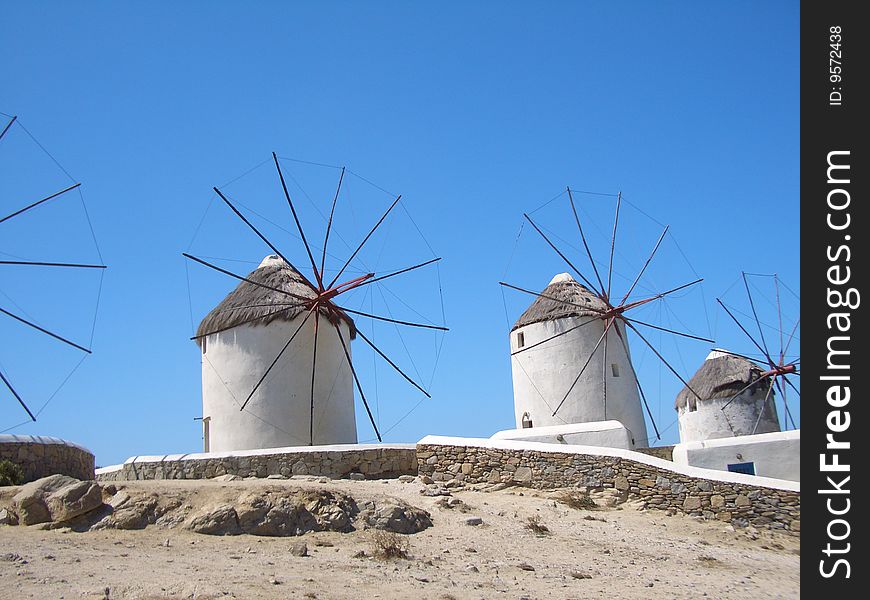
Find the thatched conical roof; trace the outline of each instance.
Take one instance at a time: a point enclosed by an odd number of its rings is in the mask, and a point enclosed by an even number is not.
[[[751,382],[756,380],[767,370],[744,358],[714,349],[687,384],[704,400],[719,398],[730,398]],[[687,404],[694,406],[698,398],[685,386],[677,395],[675,402],[675,409],[684,408]],[[766,394],[771,384],[770,378],[765,378],[745,391],[752,395],[759,391]]]
[[[307,279],[294,267],[279,257],[272,255],[265,258],[256,270],[247,275],[247,279],[275,289],[271,289],[243,281],[210,312],[205,317],[198,326],[196,335],[200,336],[208,332],[228,329],[242,324],[257,325],[266,325],[277,320],[290,321],[304,312],[308,310],[301,298],[314,299],[317,295],[317,291]],[[340,318],[349,325],[351,333],[351,339],[355,338],[356,332],[354,321],[345,313],[337,309]],[[318,308],[321,316],[329,317],[326,306]],[[283,290],[295,296],[280,293],[275,290]],[[296,305],[288,308],[288,304]]]
[[[602,311],[608,310],[606,304],[591,291],[576,281],[567,272],[555,276],[541,294],[519,318],[513,326],[511,331],[533,323],[548,321],[569,317],[599,317]]]

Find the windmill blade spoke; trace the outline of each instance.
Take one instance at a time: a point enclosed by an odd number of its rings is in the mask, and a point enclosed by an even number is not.
[[[553,243],[543,232],[531,218],[529,215],[524,213],[523,215],[547,243],[570,267],[582,280],[589,287],[594,290],[596,288]]]
[[[641,325],[655,329],[684,337],[710,343],[715,343],[715,340],[710,339],[694,335],[671,329],[666,328],[652,324],[632,318],[630,318],[623,316],[623,319],[639,325]]]
[[[402,195],[399,195],[381,217],[368,233],[356,249],[344,264],[338,273],[326,287],[327,289],[332,287],[369,239],[383,222],[400,200]]]
[[[310,445],[314,445],[313,433],[314,421],[315,388],[316,380],[317,356],[317,352],[319,328],[319,312],[315,308],[314,312],[315,316],[314,327],[314,341],[312,359],[312,368],[310,394],[310,418],[309,427]]]
[[[17,120],[17,116],[13,116],[10,120],[6,125],[0,134],[0,140],[4,139],[3,138],[16,120]]]
[[[676,292],[697,284],[703,282],[703,277],[668,290],[648,298],[636,301],[623,306],[623,312],[649,303],[667,296]]]
[[[312,253],[294,206],[285,181],[276,153],[273,151],[272,156],[278,172],[283,191],[289,205],[296,225],[299,232],[309,258],[312,268],[321,290],[323,289],[322,276],[318,270]]]
[[[357,315],[371,318],[387,322],[414,327],[431,329],[443,331],[450,331],[446,327],[398,320],[350,309],[343,307],[339,307],[342,311]]]
[[[798,318],[786,342],[785,347],[783,350],[783,355],[787,354],[787,352],[792,342],[795,337],[796,331],[800,323],[800,318]]]
[[[670,364],[659,352],[640,332],[632,323],[626,321],[626,325],[634,331],[640,338],[653,352],[662,362],[684,385],[688,389],[695,395],[698,400],[702,400],[695,390],[687,382]]]
[[[749,301],[752,313],[756,323],[764,349],[764,353],[772,363],[774,362],[771,358],[761,325],[755,306],[754,302],[748,283],[747,277],[745,272],[743,272],[742,277]]]
[[[309,302],[313,299],[299,295],[274,287],[263,284],[239,275],[210,263],[187,253],[182,253],[183,256],[207,267],[241,281],[291,297],[307,302]]]
[[[352,360],[345,341],[339,326],[335,326],[336,331],[349,367],[351,371],[354,381],[359,392],[369,419],[379,442],[382,442],[382,438],[371,411],[355,369],[353,366]]]
[[[733,401],[743,393],[769,376],[763,374],[756,379],[747,384],[732,396],[721,408],[722,411],[729,406]]]
[[[611,291],[613,268],[613,262],[615,247],[615,242],[622,196],[620,191],[617,197],[617,204],[615,213],[615,217],[612,236],[608,272],[607,297],[609,302]]]
[[[660,245],[668,231],[669,225],[664,227],[664,229],[653,249],[643,266],[620,302],[620,305],[624,304],[640,280],[660,246]]]
[[[605,328],[602,334],[596,343],[580,371],[573,381],[567,392],[554,411],[551,416],[555,416],[568,397],[587,368],[602,342],[604,340],[613,321],[610,321]]]
[[[438,257],[413,266],[367,280],[355,287],[361,287],[373,283],[381,281],[428,265],[440,261],[441,257]]]
[[[89,349],[82,346],[48,330],[32,322],[6,310],[0,307],[0,312],[40,332],[88,354],[93,353]]]
[[[764,413],[766,409],[768,401],[774,387],[770,385],[766,394],[760,411],[753,428],[752,432],[753,436],[756,432],[759,424]]]
[[[629,360],[628,363],[635,381],[646,411],[655,432],[657,441],[662,439],[645,394],[631,360]],[[617,335],[622,345],[627,356],[629,356],[629,350],[625,340],[617,327],[616,329]]]
[[[301,330],[314,311],[314,307],[308,311],[305,317],[291,336],[278,354],[263,374],[246,399],[238,410],[243,411],[246,406],[272,370],[298,334]],[[239,324],[232,326],[234,327]]]
[[[18,393],[14,388],[9,380],[8,380],[1,370],[0,373],[0,378],[16,399],[22,407],[27,413],[33,422],[35,422],[36,418]]]
[[[590,319],[552,336],[528,346],[522,348],[510,354],[514,356],[521,353],[539,346],[559,337],[563,336],[591,323],[599,321],[597,318],[590,318]]]
[[[328,241],[337,201],[345,172],[345,167],[342,167],[341,170],[338,185],[334,197],[328,221],[324,240],[322,257],[320,271],[322,278],[325,268],[325,257],[326,259]]]
[[[603,294],[604,289],[604,285],[601,278],[585,237],[584,231],[580,222],[579,216],[575,205],[570,187],[568,187],[567,190],[571,207],[574,215],[587,256],[589,259],[598,283],[600,287],[596,291],[599,295]]]
[[[783,398],[783,402],[786,414],[787,421],[790,421],[793,429],[797,429],[793,418],[791,415],[790,410],[788,406],[787,397],[784,386],[779,383],[778,378],[774,378],[774,381]]]
[[[36,266],[45,267],[77,268],[94,269],[106,269],[107,265],[70,263],[47,262],[31,261],[18,261],[0,260],[0,265]]]
[[[357,329],[357,333],[364,341],[405,379],[420,391],[428,398],[431,398],[431,395],[411,378],[406,374],[369,339],[363,334],[361,330]]]
[[[0,224],[30,210],[40,205],[81,186],[81,183],[75,183],[75,184],[41,199],[0,219]]]
[[[212,188],[227,206],[253,231],[270,249],[289,265],[290,261],[280,252],[274,244],[273,244],[241,213],[217,187]]]
[[[776,297],[776,304],[779,326],[780,348],[780,364],[784,361],[785,353],[783,325],[779,286],[778,275],[774,273],[774,282]]]
[[[607,420],[607,366],[608,362],[607,358],[608,350],[608,343],[605,339],[603,346],[602,377],[603,412],[604,420]],[[605,338],[606,338],[606,333],[612,323],[616,322],[612,319],[608,319],[608,323],[605,329]]]
[[[775,364],[771,359],[768,353],[763,349],[742,324],[732,313],[718,297],[716,300],[729,316],[738,326],[762,354],[765,358],[770,366],[774,368]]]
[[[785,383],[795,391],[798,395],[799,398],[800,396],[800,391],[787,377],[783,375],[782,377]]]
[[[547,299],[564,304],[577,307],[604,315],[605,311],[586,305],[582,305],[578,303],[575,303],[537,292],[522,288],[503,282],[498,282],[499,285],[541,298]]]

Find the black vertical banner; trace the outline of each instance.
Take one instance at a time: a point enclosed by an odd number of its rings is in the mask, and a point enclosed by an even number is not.
[[[869,65],[866,59],[866,41],[870,33],[870,23],[859,17],[860,2],[803,2],[801,8],[801,182],[802,338],[801,387],[802,469],[801,588],[808,598],[824,592],[826,598],[867,598],[870,579],[867,550],[870,538],[865,522],[868,479],[868,437],[859,434],[868,424],[868,385],[862,362],[868,354],[860,349],[867,341],[864,313],[863,282],[867,267],[865,237],[870,234],[864,208],[870,170],[865,149],[869,111],[865,89]]]

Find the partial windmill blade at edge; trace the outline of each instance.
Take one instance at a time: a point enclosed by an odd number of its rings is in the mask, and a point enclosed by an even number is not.
[[[22,407],[27,413],[33,422],[35,422],[36,418],[29,408],[7,378],[0,369],[0,378]]]

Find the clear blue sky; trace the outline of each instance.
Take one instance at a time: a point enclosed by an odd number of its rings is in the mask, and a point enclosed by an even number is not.
[[[192,324],[234,285],[186,266],[182,258],[213,195],[211,190],[277,154],[348,168],[405,199],[403,203],[443,261],[439,268],[392,288],[429,319],[440,322],[440,307],[427,293],[441,279],[448,332],[432,382],[432,396],[398,425],[394,423],[418,402],[420,395],[391,381],[383,364],[378,365],[378,409],[387,441],[415,441],[427,433],[481,436],[512,426],[512,393],[506,331],[530,299],[501,292],[499,279],[541,289],[555,273],[568,270],[527,227],[516,242],[522,217],[566,188],[626,194],[625,229],[619,247],[627,266],[642,263],[661,228],[642,214],[671,225],[652,287],[704,277],[703,288],[645,316],[685,325],[733,350],[753,351],[714,303],[717,295],[746,306],[735,281],[742,270],[779,274],[792,290],[799,291],[799,7],[797,2],[583,2],[519,3],[290,2],[88,3],[5,3],[0,111],[15,115],[82,186],[107,271],[93,344],[94,351],[34,423],[13,431],[65,437],[91,448],[103,466],[133,455],[197,451],[200,447],[200,356],[189,337]],[[0,288],[40,321],[87,342],[97,276],[3,271]],[[0,252],[27,257],[92,260],[95,255],[76,195],[0,231]],[[0,359],[38,409],[79,358],[34,340],[27,330],[3,322]],[[239,227],[225,208],[213,204],[194,243],[195,252],[239,260],[236,270],[248,270],[269,251]],[[19,208],[25,185],[60,186],[67,180],[37,153],[7,153],[0,168],[2,214]],[[681,385],[633,342],[640,375],[667,443],[677,441],[672,402]],[[281,203],[268,164],[236,183],[237,196],[289,229],[293,224]],[[431,256],[398,212],[394,227],[379,239],[383,267],[400,267]],[[390,199],[369,189],[357,215],[341,214],[341,234],[352,246]],[[709,343],[663,341],[670,356],[689,377],[710,349]],[[612,197],[581,195],[585,214],[603,231],[611,227]],[[535,214],[574,245],[566,204],[556,201]],[[0,430],[25,419],[11,395],[0,389]],[[338,171],[310,168],[311,186],[328,197]],[[435,358],[431,337],[420,341],[420,371],[427,384]],[[306,227],[322,236],[324,223],[308,211]],[[374,381],[372,358],[359,358],[359,368]],[[3,142],[27,148],[27,139],[18,132]],[[298,244],[288,237],[281,241],[303,262]],[[359,414],[360,438],[372,437],[363,415]],[[395,302],[396,315],[413,316]]]

